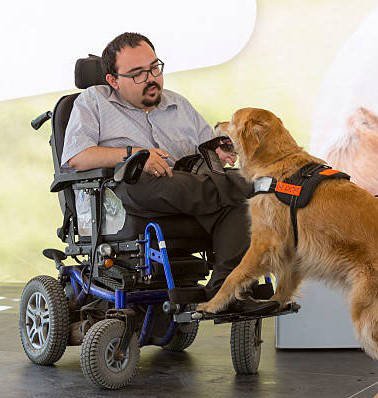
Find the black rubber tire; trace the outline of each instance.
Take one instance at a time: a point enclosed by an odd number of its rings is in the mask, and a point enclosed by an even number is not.
[[[199,327],[199,321],[195,321],[188,324],[182,325],[184,324],[178,325],[172,338],[170,342],[166,345],[162,347],[164,349],[168,351],[175,352],[182,352],[191,345],[194,341],[197,335]],[[196,306],[191,304],[186,306],[185,311],[190,311],[195,310]]]
[[[69,334],[69,311],[65,294],[63,288],[57,280],[49,276],[43,275],[31,279],[24,288],[22,293],[20,302],[19,325],[19,330],[22,344],[26,354],[32,362],[41,365],[52,365],[61,358],[67,346]],[[40,348],[36,348],[31,341],[27,331],[26,314],[28,303],[33,295],[40,293],[44,299],[44,304],[49,312],[49,323],[47,328],[47,338]]]
[[[230,340],[231,350],[231,355],[234,369],[236,373],[241,375],[256,374],[258,369],[261,353],[261,344],[262,342],[261,337],[262,319],[250,320],[232,323]]]
[[[89,382],[98,387],[114,390],[122,388],[129,384],[136,373],[140,355],[140,350],[135,332],[131,338],[128,347],[128,352],[129,358],[124,369],[117,372],[112,371],[108,366],[105,359],[106,350],[113,339],[121,338],[124,330],[124,322],[116,319],[105,319],[94,324],[85,335],[81,348],[80,360],[83,373]]]

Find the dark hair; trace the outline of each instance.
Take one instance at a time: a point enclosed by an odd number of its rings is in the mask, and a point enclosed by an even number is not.
[[[116,57],[117,53],[125,47],[130,47],[134,48],[140,45],[141,42],[144,41],[155,51],[154,47],[150,40],[142,34],[129,32],[125,32],[114,39],[107,45],[102,54],[102,61],[105,74],[110,74],[114,75],[117,73],[116,66]]]

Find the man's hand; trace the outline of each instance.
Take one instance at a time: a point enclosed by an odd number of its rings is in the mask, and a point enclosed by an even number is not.
[[[150,156],[148,160],[145,165],[144,170],[148,173],[157,177],[166,176],[172,177],[172,171],[165,159],[172,156],[168,152],[163,150],[159,148],[149,148]]]
[[[235,164],[237,158],[237,154],[234,152],[228,152],[224,151],[219,147],[215,149],[215,151],[218,155],[219,159],[220,159],[223,165],[228,164],[233,167]]]

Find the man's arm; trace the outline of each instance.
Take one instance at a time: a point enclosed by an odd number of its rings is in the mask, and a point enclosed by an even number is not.
[[[84,150],[73,157],[68,162],[69,166],[76,170],[81,171],[97,168],[112,168],[118,163],[122,161],[127,154],[126,148],[103,147],[97,146],[93,146]],[[171,155],[169,153],[159,148],[149,148],[150,156],[143,170],[155,176],[162,176],[166,175],[172,178],[172,172],[165,159]],[[144,148],[133,147],[132,152],[133,154]]]
[[[81,171],[97,168],[111,168],[115,166],[118,162],[121,162],[127,153],[126,148],[118,148],[108,147],[92,146],[82,151],[73,157],[68,161],[68,165],[76,170]]]
[[[112,168],[126,156],[127,152],[126,147],[104,147],[98,146],[100,126],[99,120],[98,105],[92,89],[88,89],[79,95],[75,101],[67,127],[65,137],[65,141],[62,156],[62,167],[66,164],[78,171],[83,171],[96,168]],[[150,151],[150,156],[143,170],[158,177],[165,175],[172,176],[172,172],[167,163],[164,159],[170,156],[170,154],[158,148],[153,148],[148,150]],[[143,148],[133,147],[132,154]]]

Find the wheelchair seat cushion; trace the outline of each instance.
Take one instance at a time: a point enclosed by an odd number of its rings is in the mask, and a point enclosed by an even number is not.
[[[126,220],[124,227],[120,233],[125,233],[127,239],[134,238],[139,234],[144,233],[145,227],[149,222],[157,222],[163,230],[164,236],[166,239],[173,238],[183,238],[183,239],[196,237],[200,238],[209,239],[209,236],[201,226],[195,219],[196,218],[186,215],[176,215],[164,216],[153,218],[146,218],[128,214]]]
[[[164,216],[153,218],[148,218],[127,214],[124,226],[117,234],[104,236],[104,241],[111,242],[133,240],[137,239],[139,234],[144,234],[146,225],[150,222],[155,222],[159,224],[162,229],[164,236],[168,246],[172,247],[203,250],[211,247],[211,237],[201,226],[194,217],[186,215],[176,215]],[[81,243],[89,242],[91,237],[83,235],[80,239]]]

